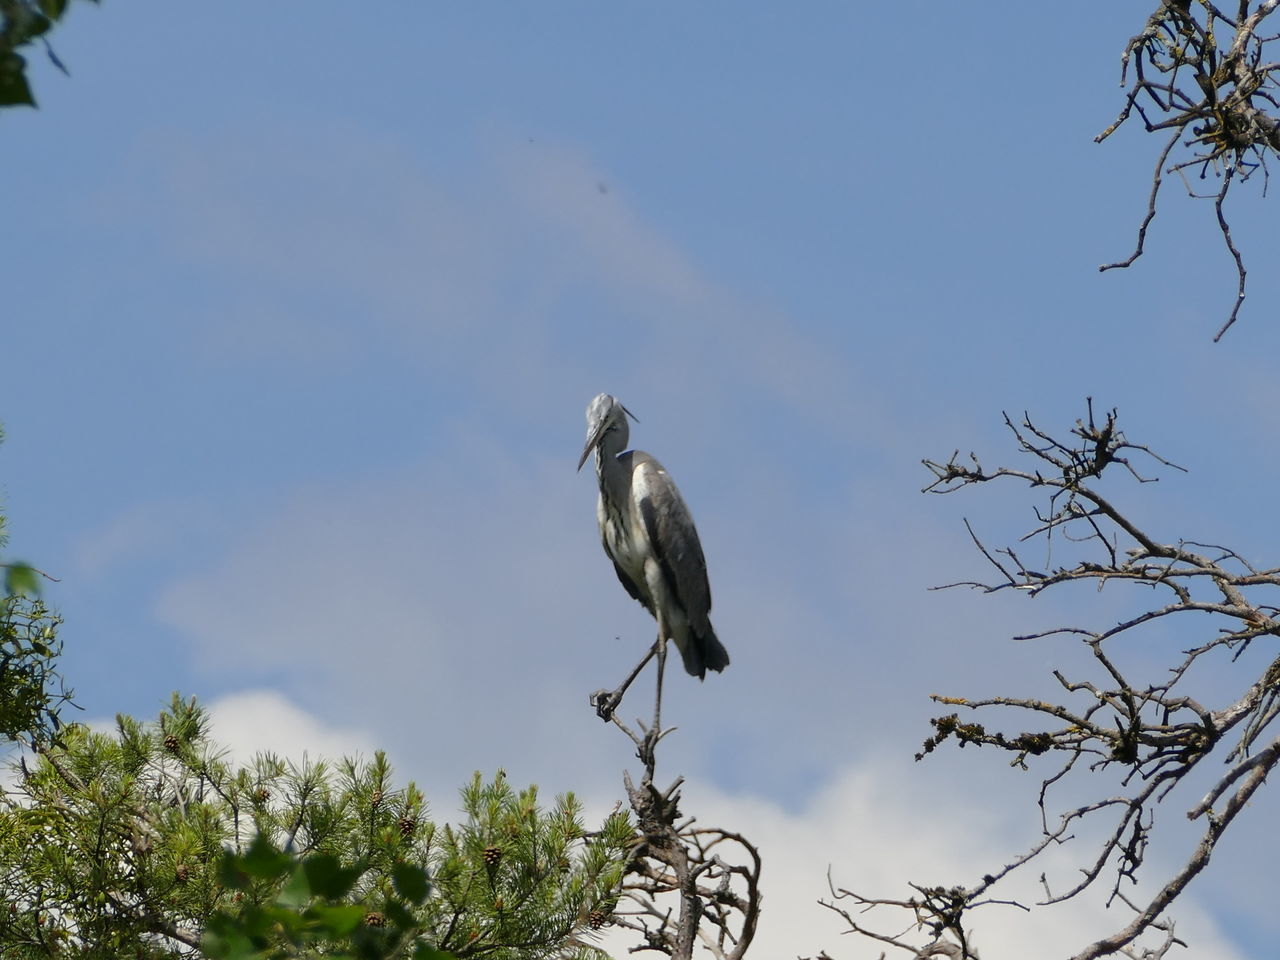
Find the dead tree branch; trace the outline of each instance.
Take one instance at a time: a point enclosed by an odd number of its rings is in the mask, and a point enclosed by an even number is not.
[[[1247,272],[1224,213],[1224,202],[1233,183],[1246,181],[1261,168],[1265,185],[1268,178],[1267,157],[1280,152],[1280,121],[1275,114],[1279,106],[1274,91],[1280,75],[1280,63],[1265,57],[1276,36],[1260,36],[1259,27],[1280,5],[1280,0],[1242,1],[1232,16],[1206,0],[1161,0],[1141,31],[1127,42],[1121,58],[1121,86],[1127,86],[1124,104],[1117,118],[1094,139],[1102,143],[1136,112],[1149,132],[1169,133],[1157,160],[1145,215],[1137,232],[1136,248],[1126,259],[1101,265],[1100,270],[1129,267],[1143,254],[1148,229],[1155,216],[1164,173],[1177,172],[1185,179],[1187,169],[1198,170],[1198,178],[1220,177],[1220,189],[1203,195],[1188,186],[1189,196],[1213,198],[1217,224],[1237,272],[1237,293],[1226,320],[1214,336],[1216,343],[1236,321],[1245,298]],[[1165,166],[1179,145],[1183,150],[1171,166]]]
[[[624,770],[624,783],[637,824],[638,833],[611,923],[640,935],[640,942],[631,952],[653,951],[678,960],[690,960],[697,944],[717,960],[742,960],[753,939],[761,905],[760,879],[761,859],[757,848],[740,834],[725,829],[698,827],[694,818],[683,819],[679,809],[683,778],[678,778],[663,791],[654,786],[657,747],[674,728],[661,728],[657,706],[651,728],[639,723],[639,732],[632,730],[613,713],[609,719],[632,741],[645,770],[638,786]]]
[[[1055,894],[1047,884],[1035,907],[1046,907],[1101,888],[1109,905],[1132,913],[1122,927],[1076,951],[1070,960],[1119,956],[1157,958],[1179,943],[1167,914],[1188,883],[1208,866],[1217,843],[1280,760],[1280,736],[1256,749],[1280,712],[1280,656],[1270,656],[1260,673],[1244,674],[1240,655],[1258,638],[1280,636],[1280,608],[1262,601],[1280,585],[1280,569],[1255,564],[1229,548],[1161,535],[1134,522],[1098,486],[1104,472],[1120,470],[1141,484],[1152,481],[1142,460],[1161,468],[1175,465],[1124,436],[1114,410],[1099,419],[1089,401],[1087,415],[1061,440],[1038,427],[1027,417],[1004,420],[1030,466],[986,468],[975,455],[923,462],[933,477],[924,491],[943,494],[991,483],[1019,482],[1047,496],[1026,539],[1052,543],[1063,561],[1045,569],[1029,568],[1011,547],[990,549],[966,521],[970,536],[995,577],[958,583],[989,593],[1012,589],[1033,596],[1067,583],[1083,581],[1143,589],[1141,611],[1103,627],[1067,624],[1019,638],[1074,637],[1085,647],[1086,676],[1052,672],[1061,692],[1053,700],[1013,695],[978,699],[934,695],[935,702],[1001,718],[1016,710],[1029,728],[1013,734],[954,712],[935,718],[918,760],[947,742],[1006,751],[1017,769],[1050,763],[1038,794],[1042,837],[1022,854],[968,886],[915,886],[908,898],[869,897],[833,887],[828,907],[841,915],[852,931],[920,957],[943,942],[958,960],[974,960],[970,926],[973,909],[991,902],[994,889],[1052,847],[1063,847],[1089,832],[1095,839],[1075,881]],[[1185,862],[1161,882],[1146,903],[1133,903],[1125,894],[1148,872],[1148,850],[1164,836],[1156,816],[1173,798],[1203,830]],[[1146,676],[1111,653],[1153,629],[1168,637],[1174,628],[1194,630],[1203,640],[1184,650],[1171,645],[1168,659]],[[1215,680],[1238,673],[1233,700],[1204,704],[1186,692],[1192,680],[1212,671]],[[1068,779],[1092,793],[1092,799],[1054,811],[1051,796]],[[887,933],[867,925],[866,914],[909,913],[909,925]]]

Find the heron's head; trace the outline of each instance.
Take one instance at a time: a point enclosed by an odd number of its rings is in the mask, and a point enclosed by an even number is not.
[[[578,466],[579,471],[592,452],[604,444],[608,437],[619,452],[627,445],[629,433],[626,417],[636,418],[615,397],[603,393],[596,396],[589,404],[586,412],[587,428],[587,440],[582,452]]]

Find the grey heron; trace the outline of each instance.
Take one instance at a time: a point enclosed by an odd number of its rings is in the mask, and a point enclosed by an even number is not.
[[[654,646],[622,685],[611,694],[604,690],[592,698],[601,716],[608,720],[632,680],[655,653],[659,662],[659,705],[666,641],[674,641],[688,673],[703,680],[707,670],[722,671],[730,661],[710,622],[711,599],[704,555],[693,519],[674,481],[658,461],[643,451],[627,451],[630,412],[615,397],[602,393],[593,399],[586,410],[587,438],[578,466],[579,471],[594,450],[599,492],[597,515],[603,545],[625,590],[652,614],[659,630]]]

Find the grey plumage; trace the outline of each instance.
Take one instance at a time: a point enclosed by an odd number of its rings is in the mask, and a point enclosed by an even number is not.
[[[730,659],[710,623],[711,596],[703,552],[692,517],[673,480],[659,462],[644,451],[625,451],[629,436],[626,408],[611,395],[599,394],[587,408],[587,440],[578,466],[579,470],[594,450],[600,494],[596,509],[603,545],[624,588],[656,618],[660,637],[676,643],[688,673],[703,679],[707,670],[722,671]]]

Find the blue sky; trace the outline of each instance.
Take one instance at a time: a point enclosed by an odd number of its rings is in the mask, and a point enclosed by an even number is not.
[[[1007,639],[1070,615],[1104,623],[1123,598],[985,597],[923,588],[982,572],[961,522],[966,515],[996,540],[1027,528],[1031,502],[1010,490],[932,499],[918,460],[976,448],[992,463],[1013,456],[1000,411],[1030,410],[1044,425],[1067,429],[1091,395],[1099,408],[1118,406],[1129,433],[1192,470],[1123,495],[1159,535],[1225,542],[1271,565],[1277,339],[1273,231],[1256,185],[1230,204],[1237,241],[1254,269],[1240,324],[1212,345],[1235,286],[1207,203],[1189,201],[1172,179],[1144,258],[1128,271],[1096,272],[1130,251],[1159,143],[1130,127],[1099,147],[1091,139],[1120,109],[1119,50],[1150,12],[1143,5],[1091,4],[1072,19],[1049,7],[1006,5],[983,16],[952,4],[423,4],[367,9],[317,0],[306,5],[80,4],[53,38],[71,79],[34,58],[38,110],[5,112],[10,167],[0,470],[16,554],[62,577],[50,596],[67,616],[65,670],[89,716],[152,715],[175,688],[214,703],[223,736],[241,748],[386,749],[449,812],[456,788],[476,767],[613,802],[627,745],[590,715],[585,694],[617,681],[651,639],[652,621],[622,592],[597,544],[592,477],[573,473],[591,396],[614,392],[640,417],[631,438],[669,466],[697,517],[711,571],[717,629],[734,658],[725,675],[671,682],[668,770],[690,777],[691,798],[770,839],[776,879],[761,935],[779,950],[854,950],[817,906],[829,862],[840,882],[886,893],[904,879],[962,883],[1033,839],[1036,823],[1012,801],[1026,785],[997,758],[910,759],[927,730],[928,694],[1039,688],[1070,648]],[[1245,957],[1275,938],[1273,842],[1252,809],[1252,841],[1225,846],[1185,911],[1197,957]],[[996,957],[1110,920],[1067,912],[984,932]]]

